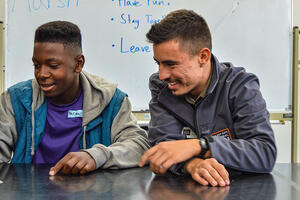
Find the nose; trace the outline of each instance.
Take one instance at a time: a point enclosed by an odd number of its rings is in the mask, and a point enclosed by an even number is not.
[[[170,70],[169,68],[162,65],[160,65],[159,68],[159,76],[160,80],[166,81],[166,80],[170,78]]]
[[[39,78],[43,79],[44,78],[48,78],[50,75],[49,71],[47,66],[43,65],[42,65],[38,68],[40,69],[36,69],[36,74]]]

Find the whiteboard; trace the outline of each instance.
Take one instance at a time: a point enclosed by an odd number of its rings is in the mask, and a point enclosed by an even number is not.
[[[236,66],[242,66],[249,72],[255,73],[260,79],[261,89],[269,110],[285,110],[291,106],[291,85],[292,39],[291,0],[146,0],[19,0],[6,0],[7,9],[6,34],[6,49],[5,56],[6,60],[5,83],[6,88],[16,83],[33,77],[32,53],[33,49],[34,31],[40,25],[46,22],[56,20],[67,20],[76,24],[81,28],[83,39],[83,53],[86,59],[85,70],[98,75],[119,84],[119,88],[128,94],[134,110],[141,110],[148,109],[148,103],[151,97],[148,87],[148,80],[150,75],[159,69],[153,60],[153,54],[152,45],[147,42],[145,35],[152,24],[159,21],[171,11],[182,8],[194,10],[205,18],[211,30],[213,42],[213,52],[221,62],[231,62]]]

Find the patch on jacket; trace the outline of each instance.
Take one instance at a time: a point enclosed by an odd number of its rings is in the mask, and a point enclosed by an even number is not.
[[[187,139],[191,139],[198,138],[194,131],[189,127],[183,127],[183,130],[182,128],[181,134],[185,135],[185,136]]]
[[[223,137],[228,140],[232,140],[232,137],[228,128],[221,130],[211,134],[211,136],[219,136]]]

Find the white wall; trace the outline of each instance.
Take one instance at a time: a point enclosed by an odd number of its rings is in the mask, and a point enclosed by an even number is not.
[[[293,0],[293,22],[294,26],[296,26],[300,27],[300,0]]]
[[[276,162],[281,163],[290,163],[291,161],[291,131],[292,125],[291,127],[291,122],[288,121],[283,125],[279,123],[273,123],[272,121],[272,127],[274,131],[276,144],[277,148],[277,158]]]
[[[286,124],[284,125],[273,123],[272,125],[273,131],[274,129],[275,136],[278,152],[277,158],[277,162],[282,163],[291,162],[291,133],[292,131],[291,122],[286,122]],[[292,14],[293,20],[293,27],[297,25],[300,29],[300,0],[293,0],[293,16]],[[300,163],[300,120],[298,120],[298,147],[297,158],[297,162]],[[300,99],[300,81],[299,84],[299,93],[298,91],[299,97],[299,101]],[[298,105],[299,110],[298,111],[298,116],[300,113],[300,106]],[[299,78],[300,76],[300,69],[299,71]]]
[[[4,21],[5,12],[4,11],[5,6],[4,5],[4,0],[0,0],[0,21]]]
[[[2,70],[2,66],[4,62],[4,49],[3,51],[4,47],[3,49],[4,41],[4,34],[0,34],[0,94],[4,89],[4,74]],[[4,22],[5,18],[5,0],[0,0],[0,21],[3,22]]]
[[[298,26],[300,29],[300,0],[293,0],[293,26]],[[300,120],[298,120],[298,145],[297,162],[300,163]],[[300,100],[300,90],[298,90],[298,95],[299,93],[298,100],[300,104],[299,98]],[[300,112],[300,107],[298,104],[298,117]],[[299,89],[300,87],[300,81],[298,87]],[[299,59],[300,57],[300,50],[299,52]],[[299,78],[300,76],[300,70],[299,72]],[[299,43],[299,48],[300,46],[300,41]]]

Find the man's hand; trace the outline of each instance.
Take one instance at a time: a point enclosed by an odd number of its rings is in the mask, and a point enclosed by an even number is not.
[[[207,185],[209,184],[213,186],[225,186],[230,184],[229,177],[229,175],[227,171],[223,165],[219,163],[216,159],[212,158],[203,160],[204,159],[196,158],[186,164],[186,171],[191,175],[194,180],[203,185]]]
[[[147,151],[146,152],[141,158],[139,166],[141,167],[145,165],[147,161],[150,161],[150,167],[153,172],[157,174],[164,174],[168,169],[168,168],[174,164],[182,162],[187,160],[200,153],[201,151],[201,147],[198,139],[190,139],[188,140],[182,140],[162,142],[153,147]]]
[[[55,166],[50,169],[49,175],[54,175],[58,173],[60,171],[65,174],[84,174],[89,172],[95,170],[96,166],[95,160],[86,152],[70,152],[61,159]]]

